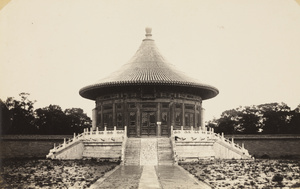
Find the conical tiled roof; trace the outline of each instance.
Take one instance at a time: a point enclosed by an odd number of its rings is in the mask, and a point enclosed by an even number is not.
[[[214,97],[218,94],[218,90],[214,87],[204,84],[203,84],[196,80],[187,76],[183,73],[179,71],[162,56],[155,44],[155,41],[152,39],[151,30],[150,28],[146,28],[146,37],[135,54],[128,63],[124,65],[118,70],[107,77],[100,80],[94,84],[85,87],[80,90],[80,95],[86,98],[90,99],[94,99],[98,96],[95,94],[95,90],[104,89],[108,87],[120,86],[141,85],[147,85],[151,84],[158,85],[174,85],[180,87],[190,87],[195,88],[196,92],[198,89],[203,100]]]

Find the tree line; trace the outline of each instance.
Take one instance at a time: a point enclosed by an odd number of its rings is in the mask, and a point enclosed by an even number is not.
[[[290,134],[300,134],[300,104],[293,110],[285,103],[268,103],[266,104],[240,107],[233,109],[224,111],[218,119],[214,118],[213,120],[208,121],[207,126],[213,128],[218,133],[224,132],[226,134]]]
[[[19,93],[20,101],[12,97],[8,97],[4,103],[8,109],[3,110],[3,118],[9,119],[2,123],[2,134],[31,134],[54,135],[62,134],[69,135],[75,133],[79,133],[83,132],[83,129],[86,128],[91,127],[92,120],[87,116],[81,108],[74,108],[66,109],[63,111],[61,107],[57,105],[50,105],[43,108],[34,109],[34,104],[36,101],[29,100],[29,93]]]

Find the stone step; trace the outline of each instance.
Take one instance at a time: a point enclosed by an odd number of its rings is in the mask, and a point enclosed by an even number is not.
[[[172,165],[174,164],[173,157],[173,152],[170,139],[168,138],[164,138],[162,139],[158,139],[158,164],[161,165]]]
[[[125,157],[124,164],[127,165],[172,165],[174,164],[173,157],[173,153],[171,143],[169,138],[143,138],[139,139],[133,138],[129,138],[127,141],[125,152]]]
[[[140,156],[141,140],[137,138],[128,138],[127,140],[125,152],[125,157],[124,164],[127,165],[139,165],[140,163]]]
[[[159,161],[158,165],[174,165],[174,162],[172,161]]]

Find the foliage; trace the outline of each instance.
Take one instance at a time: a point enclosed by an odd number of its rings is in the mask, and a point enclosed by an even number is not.
[[[207,126],[215,129],[217,133],[223,132],[226,134],[255,134],[259,133],[268,134],[300,134],[300,105],[293,110],[288,106],[284,103],[268,103],[255,106],[251,106],[239,107],[235,109],[227,110],[222,113],[219,119],[214,119],[208,122]]]
[[[70,126],[72,131],[76,133],[80,133],[84,131],[82,129],[91,127],[92,121],[83,111],[83,109],[79,108],[73,108],[69,109],[66,109],[64,112],[67,118],[66,117],[67,125],[69,125]]]
[[[281,174],[277,174],[273,176],[272,180],[273,182],[277,182],[279,186],[280,184],[281,186],[281,184],[283,180],[283,176]]]
[[[66,116],[59,105],[50,105],[49,106],[44,108],[40,108],[35,111],[36,113],[36,122],[35,122],[40,131],[40,134],[69,134],[67,131]]]
[[[7,98],[6,102],[5,103],[7,107],[11,113],[12,119],[11,117],[12,124],[11,122],[11,127],[6,130],[7,134],[28,134],[35,133],[34,118],[34,108],[33,106],[35,102],[28,99],[29,93],[24,93],[24,92],[19,94],[20,100],[16,100],[15,98],[11,97]]]
[[[90,118],[84,113],[82,109],[76,108],[66,109],[64,112],[61,107],[57,105],[50,105],[46,107],[34,110],[34,105],[35,101],[29,100],[29,93],[20,93],[20,100],[17,100],[12,97],[7,98],[5,103],[7,107],[10,112],[11,118],[11,124],[6,124],[5,129],[3,129],[3,134],[62,134],[73,134],[74,132],[78,133],[83,131],[83,128],[90,127],[92,122]]]

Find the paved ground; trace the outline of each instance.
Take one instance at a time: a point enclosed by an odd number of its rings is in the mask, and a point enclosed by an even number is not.
[[[179,166],[165,166],[161,165],[156,167],[157,172],[161,186],[164,189],[208,189],[212,188],[210,187],[206,184],[202,182],[197,180],[194,176],[185,171],[184,169]]]
[[[138,188],[139,183],[143,169],[142,166],[120,166],[106,178],[104,180],[100,179],[89,188],[105,189],[133,189]]]
[[[167,165],[161,166],[154,166],[148,165],[146,166],[120,166],[114,171],[110,173],[109,172],[105,179],[101,179],[91,186],[90,188],[101,188],[137,189],[200,189],[207,189],[212,188],[204,183],[200,182],[182,168],[179,166],[171,166]]]

